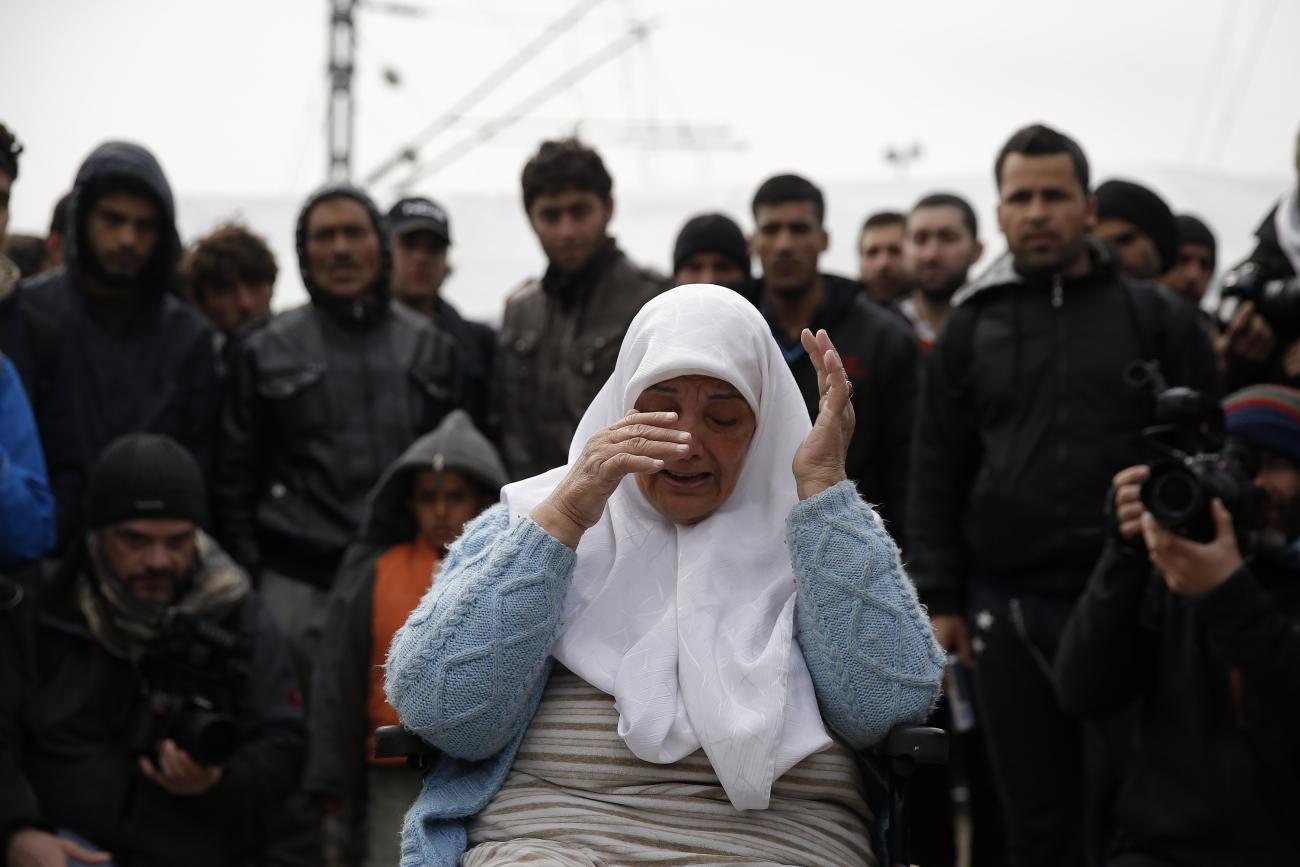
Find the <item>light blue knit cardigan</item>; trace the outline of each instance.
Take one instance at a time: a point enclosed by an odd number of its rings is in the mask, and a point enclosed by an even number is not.
[[[484,808],[502,785],[544,689],[576,554],[527,518],[511,522],[504,506],[495,506],[470,524],[444,560],[440,577],[393,639],[387,663],[386,690],[405,725],[441,752],[407,816],[402,830],[401,867],[455,867],[467,845],[464,821]],[[944,659],[893,542],[851,482],[843,482],[794,506],[788,519],[787,541],[797,585],[796,626],[798,640],[813,680],[824,721],[855,750],[875,745],[898,723],[923,721],[938,697]]]

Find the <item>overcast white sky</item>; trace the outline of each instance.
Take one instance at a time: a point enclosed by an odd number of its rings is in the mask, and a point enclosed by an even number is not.
[[[791,169],[825,186],[833,216],[851,188],[916,190],[950,178],[991,185],[990,164],[999,144],[1019,125],[1041,119],[1078,137],[1100,177],[1192,177],[1243,193],[1289,184],[1300,106],[1300,3],[1283,0],[1105,0],[1057,3],[1040,0],[899,2],[679,0],[605,0],[546,52],[421,153],[427,158],[457,145],[526,96],[618,38],[637,20],[656,23],[648,39],[415,189],[449,201],[460,240],[494,226],[457,221],[457,202],[508,201],[517,194],[518,171],[540,139],[578,128],[603,152],[614,176],[624,221],[628,204],[665,213],[652,245],[666,245],[689,212],[726,206],[743,213],[744,196],[769,174]],[[281,213],[323,179],[328,0],[38,0],[0,0],[0,116],[27,146],[12,203],[10,231],[40,230],[85,153],[108,137],[137,140],[157,153],[181,202],[249,202],[245,215]],[[577,3],[570,0],[402,0],[427,12],[418,18],[368,8],[358,13],[356,172],[363,175]],[[724,149],[648,149],[643,129],[653,125],[692,125]],[[904,171],[883,161],[885,148],[916,141],[924,154]],[[508,236],[529,244],[516,208]],[[386,206],[397,190],[383,184],[372,192]],[[534,246],[522,253],[521,269],[541,260]],[[851,261],[842,229],[837,264]],[[861,220],[862,213],[838,214],[846,228]],[[254,226],[270,235],[283,236],[288,226]],[[383,78],[390,67],[400,75],[398,87]],[[190,234],[206,228],[181,215]],[[1203,193],[1194,206],[1212,212]]]

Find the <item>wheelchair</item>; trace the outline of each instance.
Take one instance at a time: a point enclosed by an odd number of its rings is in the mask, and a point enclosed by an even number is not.
[[[890,867],[906,867],[908,852],[906,795],[909,782],[919,765],[940,765],[948,762],[948,736],[944,729],[914,725],[900,725],[894,727],[880,746],[858,753],[869,800],[876,812],[876,826],[872,841],[880,864]],[[379,727],[375,732],[375,758],[404,758],[408,766],[422,772],[430,767],[439,754],[437,750],[400,725]]]

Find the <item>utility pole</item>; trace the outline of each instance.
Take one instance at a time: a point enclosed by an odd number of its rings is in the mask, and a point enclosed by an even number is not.
[[[354,133],[354,103],[352,87],[356,41],[354,14],[358,4],[357,0],[331,0],[329,73],[330,79],[330,92],[328,108],[328,176],[331,181],[347,181],[351,179],[351,168]]]

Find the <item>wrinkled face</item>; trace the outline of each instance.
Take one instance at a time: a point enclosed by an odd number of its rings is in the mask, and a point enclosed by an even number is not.
[[[134,283],[148,264],[158,244],[161,231],[160,207],[152,199],[126,192],[114,192],[100,196],[92,205],[86,223],[88,249],[98,264],[98,269],[105,282],[117,286],[125,286]]]
[[[347,197],[338,197],[319,202],[311,208],[306,227],[306,248],[309,269],[313,280],[321,290],[333,296],[346,299],[358,298],[373,287],[381,269],[381,249],[380,238],[366,208],[357,200]]]
[[[731,259],[719,253],[713,252],[698,252],[686,258],[677,270],[674,276],[677,285],[682,285],[699,283],[726,286],[736,286],[745,280],[748,275],[742,268]]]
[[[758,257],[762,268],[765,287],[779,295],[796,296],[806,293],[817,281],[819,256],[828,248],[829,235],[819,224],[813,202],[805,200],[759,205],[755,214],[756,228],[751,244],[754,255]]]
[[[653,475],[636,475],[636,481],[641,493],[657,512],[677,524],[695,524],[713,514],[730,496],[738,481],[756,425],[754,412],[735,388],[722,380],[705,376],[681,376],[660,383],[645,389],[634,406],[641,412],[676,412],[679,420],[670,427],[691,432],[690,449],[686,454],[666,461],[663,469]]]
[[[1198,305],[1213,278],[1214,266],[1214,250],[1201,244],[1184,243],[1180,245],[1174,267],[1161,278],[1162,283],[1192,303]]]
[[[270,281],[253,284],[237,278],[234,283],[208,287],[195,302],[200,310],[219,332],[229,335],[245,324],[270,315],[273,285]]]
[[[1261,449],[1260,456],[1260,466],[1253,482],[1267,492],[1268,501],[1264,524],[1265,529],[1281,533],[1283,538],[1288,542],[1300,536],[1300,467],[1280,454]]]
[[[905,227],[901,223],[866,228],[859,238],[859,279],[866,285],[869,297],[881,304],[888,304],[906,291],[904,257],[904,245]]]
[[[435,303],[439,290],[449,273],[447,244],[431,230],[415,230],[394,237],[392,250],[393,262],[392,288],[394,296],[409,307],[431,317],[435,311]]]
[[[447,470],[438,473],[432,470],[421,470],[413,475],[408,504],[415,521],[419,535],[428,545],[442,552],[462,533],[464,525],[478,515],[488,504],[471,478],[459,471]]]
[[[12,179],[6,171],[0,171],[0,245],[5,241],[9,216],[9,207],[11,192]]]
[[[1087,268],[1085,256],[1085,234],[1095,215],[1095,201],[1086,193],[1074,171],[1073,164],[1068,154],[1051,154],[1035,156],[1013,153],[1004,160],[999,188],[998,222],[1019,269],[1031,272],[1063,272],[1075,267]]]
[[[1161,270],[1160,256],[1151,238],[1129,221],[1113,217],[1109,217],[1098,221],[1092,232],[1093,236],[1114,246],[1119,255],[1119,269],[1122,275],[1137,279],[1154,279],[1160,276]]]
[[[966,282],[969,270],[978,259],[983,248],[971,234],[960,209],[951,205],[917,208],[908,216],[904,248],[906,269],[913,282],[930,300],[946,300]]]
[[[603,245],[613,210],[613,198],[603,199],[594,193],[571,189],[561,193],[540,195],[535,198],[528,210],[529,221],[551,265],[564,272],[579,271]]]
[[[192,521],[176,519],[141,519],[110,525],[97,531],[100,552],[107,566],[138,600],[155,604],[167,604],[172,600],[177,587],[193,567],[196,547],[196,526]]]

